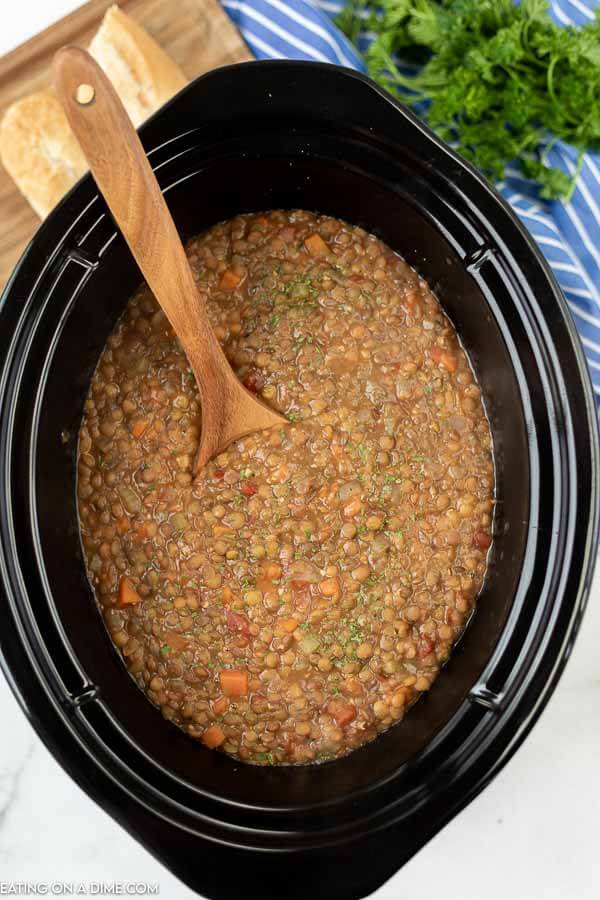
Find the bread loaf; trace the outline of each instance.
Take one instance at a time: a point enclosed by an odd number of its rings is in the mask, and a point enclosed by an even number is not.
[[[4,166],[40,218],[44,218],[64,195],[87,170],[87,164],[59,102],[49,88],[23,98],[9,107],[0,125],[0,158]],[[188,82],[181,70],[146,31],[115,5],[108,9],[89,49],[91,53],[109,77],[135,126],[139,125]]]

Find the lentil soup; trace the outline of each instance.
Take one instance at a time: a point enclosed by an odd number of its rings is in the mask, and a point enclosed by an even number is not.
[[[372,235],[341,221],[303,211],[275,211],[218,224],[189,243],[188,253],[200,291],[204,294],[213,326],[234,369],[247,387],[288,417],[288,426],[247,437],[232,445],[192,480],[192,463],[198,441],[200,409],[194,378],[169,324],[147,287],[133,297],[109,338],[92,381],[80,433],[78,491],[82,539],[89,576],[107,627],[132,677],[166,718],[206,745],[254,764],[312,763],[342,756],[396,723],[433,682],[470,616],[484,577],[492,527],[494,483],[491,438],[478,387],[455,332],[426,283],[403,260]]]

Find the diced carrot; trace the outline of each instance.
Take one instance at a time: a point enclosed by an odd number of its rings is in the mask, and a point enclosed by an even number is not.
[[[319,583],[319,589],[324,596],[331,597],[336,596],[340,591],[339,579],[335,577],[325,579]]]
[[[141,602],[141,598],[130,579],[124,576],[122,576],[119,583],[118,606],[123,607]]]
[[[458,366],[458,361],[455,355],[447,352],[442,353],[440,361],[442,366],[444,366],[448,372],[453,373],[457,370]]]
[[[188,639],[183,635],[178,632],[172,631],[167,631],[165,635],[165,643],[172,649],[176,651],[185,650],[189,643]]]
[[[429,353],[434,362],[444,367],[449,373],[454,373],[458,367],[458,361],[455,355],[434,344],[429,350]]]
[[[269,579],[280,579],[282,572],[281,566],[276,563],[272,563],[268,565],[265,574]]]
[[[277,587],[270,578],[264,576],[257,579],[256,585],[259,591],[267,595],[272,595],[277,593]]]
[[[304,244],[306,249],[311,256],[321,257],[329,254],[329,247],[318,233],[313,233],[304,240]]]
[[[279,623],[283,631],[287,633],[293,633],[298,626],[298,622],[294,617],[282,618]]]
[[[258,489],[255,483],[247,480],[242,482],[240,489],[243,496],[249,497],[253,496],[257,493]]]
[[[129,520],[125,515],[117,520],[116,527],[120,534],[125,534],[130,528],[130,524]]]
[[[228,697],[237,697],[246,696],[248,692],[248,673],[244,670],[236,670],[231,669],[227,670],[222,670],[219,674],[220,684],[224,695]]]
[[[212,709],[215,715],[222,715],[227,710],[229,703],[226,697],[222,696],[213,701],[212,705]]]
[[[209,749],[214,749],[220,746],[225,740],[225,734],[219,726],[213,725],[204,731],[201,740]]]
[[[341,701],[333,701],[328,705],[328,710],[334,719],[339,728],[344,728],[356,718],[356,707],[352,704]]]
[[[218,289],[224,291],[231,291],[236,289],[242,282],[242,276],[230,269],[226,269],[222,274],[218,284]]]
[[[232,601],[233,597],[233,594],[229,586],[225,585],[222,591],[222,598],[224,603],[228,603]]]
[[[133,436],[137,439],[141,438],[146,430],[148,426],[148,422],[143,419],[139,419],[132,423],[131,432]]]
[[[142,524],[136,529],[136,533],[137,537],[141,540],[144,540],[147,536],[147,528],[146,524]]]
[[[213,527],[213,535],[216,537],[221,537],[232,533],[234,530],[226,526],[217,525]]]

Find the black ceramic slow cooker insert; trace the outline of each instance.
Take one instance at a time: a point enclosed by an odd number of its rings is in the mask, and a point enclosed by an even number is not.
[[[240,212],[299,207],[337,216],[377,234],[427,279],[459,332],[481,384],[494,439],[498,502],[489,572],[472,621],[432,689],[398,725],[344,759],[314,767],[252,767],[204,748],[162,718],[129,677],[104,627],[86,578],[78,532],[75,479],[78,430],[90,379],[106,339],[141,277],[90,177],[84,178],[40,228],[4,292],[0,309],[0,645],[4,670],[29,719],[62,765],[95,800],[188,885],[209,898],[267,898],[319,896],[352,900],[369,894],[402,865],[483,788],[516,749],[540,713],[556,683],[575,637],[591,579],[598,529],[598,439],[593,396],[581,349],[563,298],[538,250],[506,205],[480,176],[436,139],[418,120],[360,74],[320,64],[263,61],[220,69],[195,81],[141,129],[142,138],[183,238]]]

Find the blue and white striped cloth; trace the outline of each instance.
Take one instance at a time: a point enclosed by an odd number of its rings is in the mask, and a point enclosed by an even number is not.
[[[583,344],[590,368],[597,400],[600,405],[600,154],[587,154],[570,203],[540,201],[533,184],[522,176],[516,168],[509,168],[498,188],[535,238],[550,264],[569,304]],[[240,30],[249,47],[257,58],[292,58],[334,63],[364,71],[363,61],[353,46],[332,22],[343,6],[342,0],[222,0],[223,7]],[[593,7],[600,5],[600,0],[551,0],[552,15],[559,24],[583,24],[593,18]],[[551,164],[571,173],[575,172],[576,152],[569,146],[558,143],[548,156]],[[361,50],[368,46],[369,34],[361,36]]]

